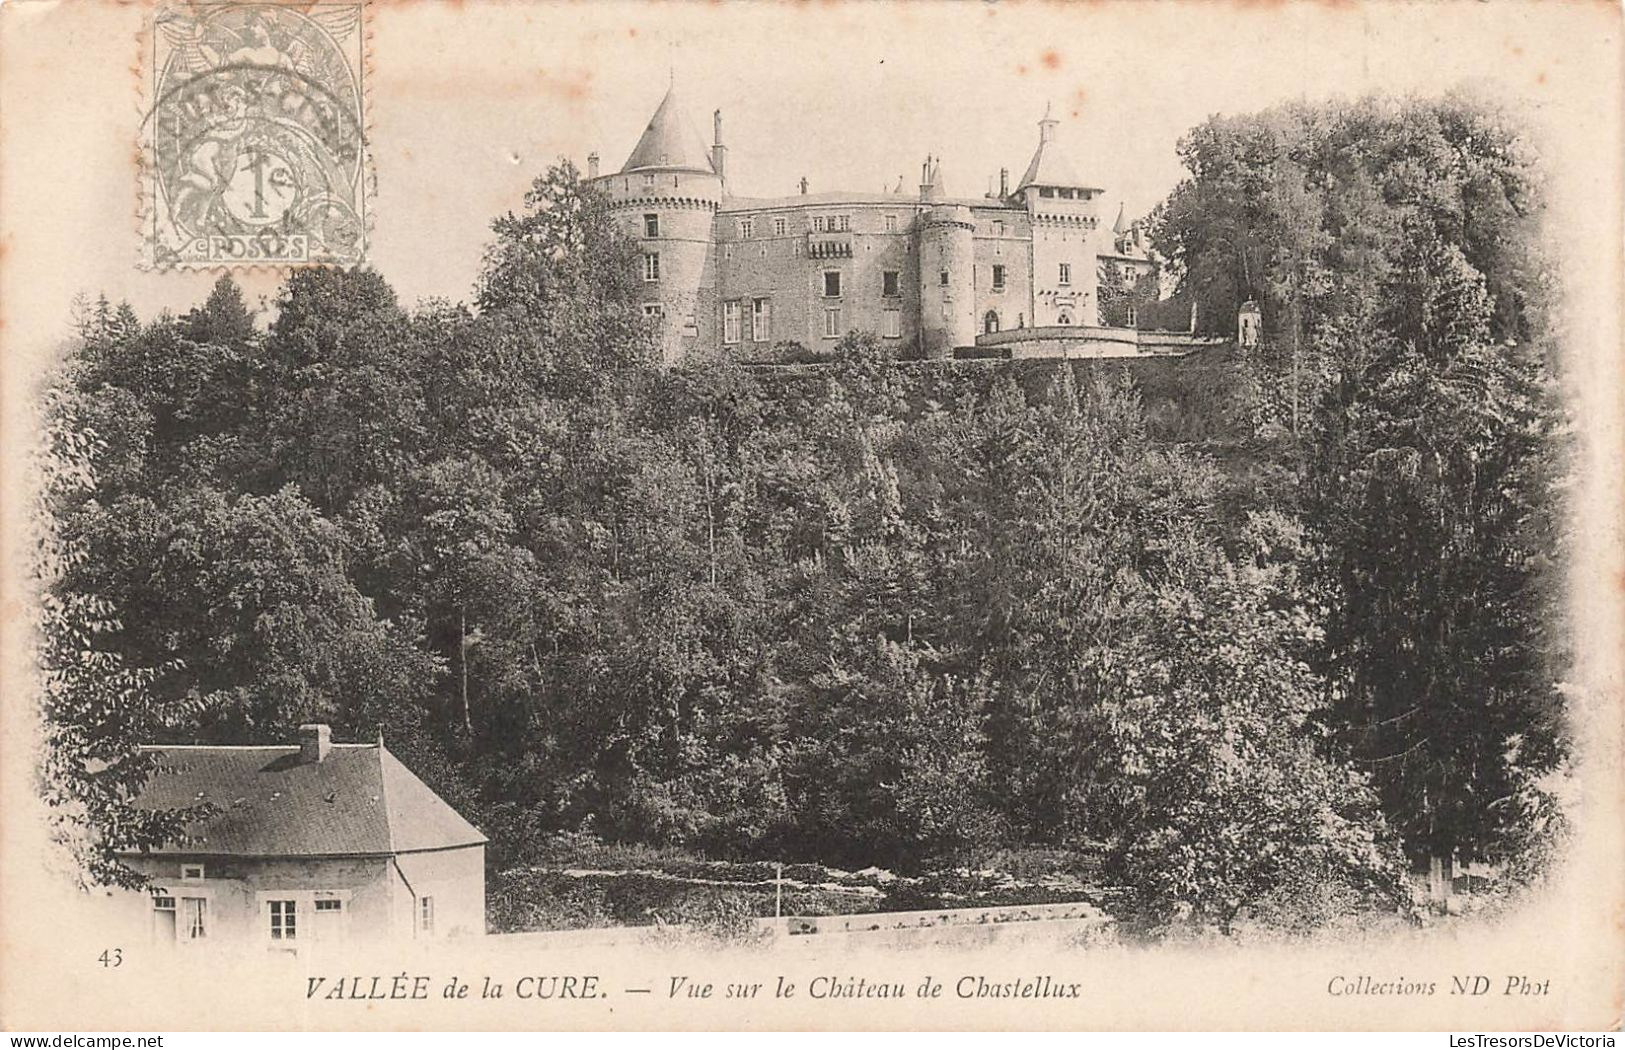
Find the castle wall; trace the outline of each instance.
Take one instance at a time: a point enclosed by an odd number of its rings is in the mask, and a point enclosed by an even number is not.
[[[1031,325],[1032,290],[1031,223],[1026,213],[1007,208],[973,209],[976,223],[974,250],[975,334],[979,337],[986,332],[986,314],[995,313],[1000,331]],[[1002,267],[1004,280],[1002,289],[994,281],[996,267]]]
[[[1094,197],[1068,198],[1056,196],[1044,197],[1037,186],[1026,189],[1026,200],[1032,225],[1031,256],[1033,294],[1030,326],[1092,324],[1096,319],[1098,221]]]
[[[918,203],[912,199],[900,198],[894,203],[780,203],[757,209],[735,202],[715,220],[716,309],[720,353],[739,360],[770,361],[783,356],[775,347],[790,341],[815,354],[828,353],[840,337],[853,330],[871,331],[888,345],[911,349],[917,342],[919,271],[912,233]],[[758,299],[766,300],[769,330],[765,339],[753,340],[752,315]],[[729,303],[739,312],[739,341],[727,343]],[[825,273],[839,273],[839,295],[826,295]],[[894,295],[886,294],[885,273],[896,273]],[[844,219],[845,230],[830,228],[837,217]],[[823,218],[825,229],[814,229],[814,218]],[[776,220],[783,220],[784,233],[776,233]],[[751,233],[746,237],[742,223],[749,220]]]

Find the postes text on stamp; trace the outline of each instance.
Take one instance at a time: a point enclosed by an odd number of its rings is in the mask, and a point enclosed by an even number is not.
[[[153,268],[329,263],[347,265],[363,261],[366,246],[369,179],[366,137],[363,3],[189,3],[157,8],[150,44],[151,107],[143,122],[144,259]]]

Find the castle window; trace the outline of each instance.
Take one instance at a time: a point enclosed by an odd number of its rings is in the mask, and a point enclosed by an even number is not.
[[[994,235],[1001,238],[1005,236],[1006,230],[1005,223],[1002,221],[994,221]]]
[[[754,222],[753,218],[743,218],[738,222],[739,236],[743,239],[748,239],[753,237],[754,233]]]
[[[948,269],[944,269],[939,272],[939,285],[946,288],[950,282],[950,273]]]
[[[781,215],[773,219],[773,231],[775,236],[785,236],[787,232],[787,219]]]
[[[1060,313],[1057,320],[1059,325],[1064,326],[1069,326],[1073,323],[1069,312],[1063,310]]]
[[[812,231],[816,233],[827,232],[828,228],[828,221],[827,217],[821,215],[817,215],[812,217]]]
[[[655,184],[655,175],[651,173],[649,174],[645,174],[643,178],[643,185],[646,187],[653,187]]]
[[[900,272],[892,270],[883,271],[883,297],[900,297]]]
[[[1000,264],[996,264],[992,266],[992,288],[996,291],[1002,291],[1005,287],[1005,266]]]
[[[653,319],[664,318],[664,313],[663,304],[657,303],[644,303],[642,309],[645,317]]]
[[[887,233],[893,233],[897,232],[897,216],[894,214],[886,214],[884,217],[884,231]]]
[[[984,315],[983,321],[985,334],[992,334],[998,332],[1000,329],[999,319],[996,311],[990,310]]]
[[[891,308],[883,311],[884,328],[883,332],[884,338],[901,338],[901,313],[899,309]]]
[[[824,309],[824,338],[837,338],[840,333],[840,310],[837,306]]]
[[[1071,282],[1071,268],[1070,263],[1063,262],[1059,264],[1059,270],[1058,283],[1063,286],[1068,286]]]
[[[724,303],[723,343],[728,344],[736,344],[740,341],[741,329],[740,325],[741,319],[740,303],[735,300]]]
[[[643,259],[644,281],[658,281],[660,277],[660,253],[654,253],[644,253]]]
[[[757,298],[752,301],[752,338],[754,342],[760,343],[768,341],[770,334],[769,300],[765,298]]]
[[[659,227],[659,218],[658,214],[648,213],[643,215],[644,236],[650,238],[656,238],[660,236]]]
[[[844,232],[850,230],[850,216],[845,214],[832,217],[831,225],[831,229],[836,232]]]
[[[1046,198],[1050,198],[1054,196],[1054,189],[1047,187],[1041,187],[1039,192],[1041,197]]]
[[[1126,322],[1128,327],[1135,327],[1137,324],[1137,311],[1135,305],[1131,303],[1127,307],[1127,311]]]
[[[841,296],[841,271],[823,271],[823,296],[829,298],[837,298]]]
[[[725,260],[731,260],[733,257],[733,244],[724,244],[722,247],[723,256]]]

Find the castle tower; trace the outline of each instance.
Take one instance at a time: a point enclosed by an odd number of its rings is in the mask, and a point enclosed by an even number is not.
[[[1097,316],[1098,254],[1109,253],[1113,241],[1100,235],[1097,211],[1101,189],[1082,182],[1056,141],[1059,122],[1046,113],[1039,123],[1039,144],[1011,199],[1026,206],[1032,225],[1032,300],[1030,314],[1035,326],[1070,326],[1094,324]]]
[[[723,178],[713,165],[726,156],[722,149],[710,150],[683,114],[674,86],[668,90],[620,172],[593,180],[610,198],[612,212],[640,242],[645,311],[657,324],[663,362],[670,365],[715,341],[714,276],[711,259],[712,223],[723,193]],[[720,112],[715,123],[720,140]]]
[[[920,327],[922,350],[928,358],[950,357],[954,348],[974,345],[976,336],[976,306],[974,294],[974,221],[969,206],[949,203],[932,204],[919,220]]]

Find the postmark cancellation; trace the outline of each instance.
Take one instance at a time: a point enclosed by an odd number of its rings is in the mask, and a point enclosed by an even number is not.
[[[219,2],[160,5],[155,11],[147,44],[147,78],[151,101],[142,122],[142,258],[147,267],[157,269],[319,263],[350,265],[364,260],[369,222],[370,169],[366,137],[365,6],[359,2],[274,3]]]

